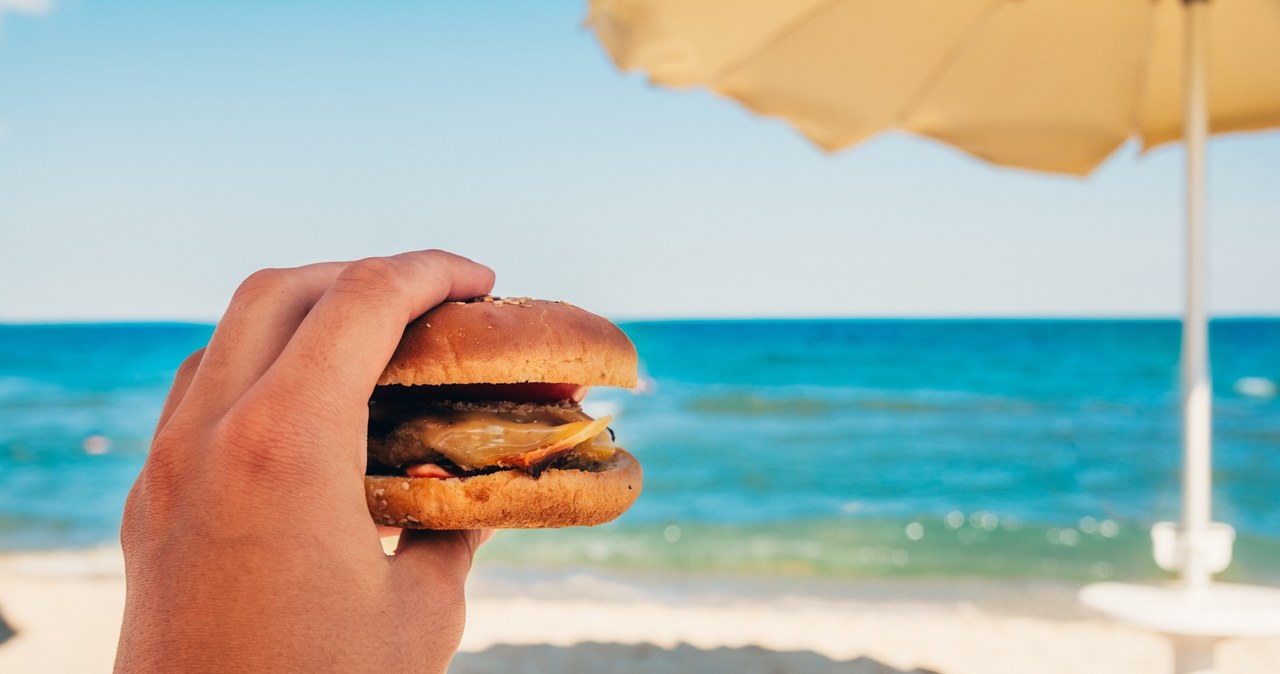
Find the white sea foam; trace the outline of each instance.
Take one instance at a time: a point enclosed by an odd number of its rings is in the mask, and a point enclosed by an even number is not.
[[[1274,398],[1277,394],[1277,384],[1272,380],[1262,377],[1250,376],[1252,377],[1242,377],[1235,382],[1234,387],[1235,392],[1241,395],[1258,398]]]

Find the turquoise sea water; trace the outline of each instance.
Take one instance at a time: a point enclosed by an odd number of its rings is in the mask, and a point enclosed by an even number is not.
[[[1150,559],[1148,532],[1151,522],[1178,517],[1177,323],[1170,321],[1013,321],[782,320],[759,321],[636,322],[623,325],[640,350],[648,392],[592,391],[588,411],[614,414],[618,441],[643,460],[646,486],[639,503],[616,523],[592,529],[503,533],[482,551],[488,561],[534,565],[847,576],[921,575],[1042,576],[1071,579],[1159,577]],[[209,325],[120,324],[60,326],[0,326],[0,549],[75,547],[113,542],[125,493],[145,456],[152,426],[177,363],[209,338]],[[1280,320],[1215,321],[1211,332],[1215,387],[1215,517],[1238,528],[1236,561],[1226,578],[1280,581],[1280,404],[1273,385],[1280,380]]]

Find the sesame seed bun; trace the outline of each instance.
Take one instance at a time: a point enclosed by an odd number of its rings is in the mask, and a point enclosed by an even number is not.
[[[635,348],[623,332],[606,319],[566,303],[522,298],[485,297],[465,302],[445,302],[410,324],[378,384],[394,387],[398,399],[422,394],[425,389],[439,386],[551,384],[635,387],[638,361]],[[549,468],[531,473],[511,468],[467,477],[443,478],[373,475],[365,476],[367,504],[375,522],[389,526],[432,529],[541,528],[594,525],[610,521],[628,509],[641,492],[642,468],[632,455],[619,448],[610,459],[582,468]],[[511,395],[522,387],[494,387],[488,395]],[[485,401],[489,404],[524,403],[529,400]]]
[[[642,486],[642,469],[631,454],[619,448],[612,459],[593,470],[549,469],[536,478],[519,471],[507,470],[466,478],[413,478],[402,476],[365,476],[366,502],[376,523],[394,527],[436,529],[518,528],[548,528],[597,525],[612,520],[628,509],[638,496]]]
[[[625,334],[608,320],[567,303],[523,298],[486,297],[466,302],[445,302],[409,325],[400,344],[381,377],[378,385],[500,384],[533,382],[632,387],[636,385],[637,358],[635,348]]]

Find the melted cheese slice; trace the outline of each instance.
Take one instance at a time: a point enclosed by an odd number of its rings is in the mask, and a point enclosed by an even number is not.
[[[540,420],[515,420],[505,415],[488,412],[469,412],[438,419],[424,419],[417,423],[418,436],[422,443],[443,455],[463,470],[476,470],[493,466],[516,467],[526,470],[536,470],[538,466],[570,452],[591,462],[605,461],[614,454],[615,448],[607,429],[611,417],[566,423]]]

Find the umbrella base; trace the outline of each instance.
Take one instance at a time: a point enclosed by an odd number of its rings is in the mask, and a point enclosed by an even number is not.
[[[1202,588],[1190,589],[1177,584],[1145,585],[1118,583],[1099,583],[1083,587],[1078,598],[1083,604],[1120,621],[1168,635],[1173,638],[1175,674],[1213,674],[1213,648],[1219,639],[1237,637],[1264,637],[1280,635],[1280,589],[1238,584],[1212,583]]]

